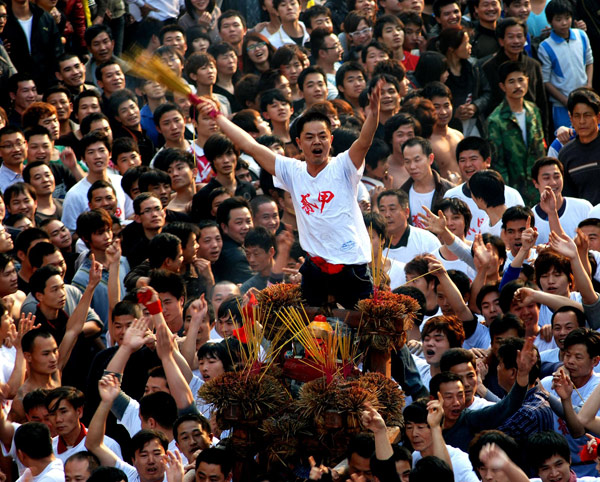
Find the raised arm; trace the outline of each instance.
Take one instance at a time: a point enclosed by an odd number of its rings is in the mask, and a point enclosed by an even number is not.
[[[102,265],[98,262],[96,262],[93,254],[90,255],[91,263],[89,274],[89,281],[80,301],[71,315],[67,322],[65,334],[59,348],[59,356],[58,365],[59,371],[62,371],[68,360],[79,335],[82,331],[85,323],[92,299],[95,290],[102,278]]]
[[[203,294],[198,300],[193,301],[187,311],[191,314],[191,318],[186,336],[180,348],[182,357],[183,356],[190,367],[196,367],[197,365],[196,341],[200,326],[207,312],[207,303]]]
[[[577,415],[579,420],[584,426],[587,429],[597,434],[600,433],[600,417],[595,416],[600,408],[600,385],[598,385],[587,399]]]
[[[260,144],[249,134],[229,120],[226,116],[221,114],[214,103],[204,99],[198,110],[201,114],[216,117],[216,121],[223,134],[230,138],[233,143],[242,151],[253,157],[260,165],[264,169],[271,174],[275,175],[275,153],[267,147]]]
[[[366,108],[367,116],[358,138],[351,146],[349,150],[349,155],[356,168],[359,169],[364,163],[366,154],[372,143],[376,131],[379,124],[379,115],[381,91],[383,80],[380,80],[373,89],[369,97],[369,104]]]
[[[118,348],[115,354],[110,361],[105,371],[119,374],[123,374],[126,365],[132,353],[140,349],[145,344],[151,340],[153,336],[148,329],[148,321],[143,318],[139,320],[134,320],[132,324],[127,329],[123,338],[123,342]]]
[[[121,246],[121,242],[118,238],[106,249],[106,259],[109,270],[109,275],[107,287],[108,291],[109,319],[112,319],[112,312],[115,306],[121,299],[120,286],[121,288],[120,279],[120,272]]]
[[[515,293],[515,298],[524,304],[537,303],[547,305],[553,312],[563,306],[571,306],[583,311],[583,308],[581,304],[567,297],[544,292],[525,287],[521,287]]]
[[[170,390],[176,402],[177,408],[180,410],[187,408],[194,403],[194,397],[187,382],[177,364],[173,355],[175,344],[173,340],[173,335],[165,324],[157,327],[157,353],[162,363]]]
[[[585,428],[574,409],[572,404],[571,397],[573,390],[572,381],[565,371],[564,367],[560,367],[553,375],[553,380],[552,387],[560,397],[565,419],[570,433],[575,438],[579,438],[585,434]]]
[[[372,469],[373,473],[380,480],[384,480],[387,482],[399,482],[401,479],[395,470],[395,466],[391,459],[393,455],[393,449],[388,437],[386,424],[380,414],[369,404],[365,404],[365,408],[361,415],[361,421],[364,427],[371,431],[374,435],[375,445],[375,456],[376,460],[371,462],[373,464]]]
[[[442,420],[444,412],[443,409],[443,397],[439,391],[437,394],[438,400],[430,400],[427,404],[428,415],[427,416],[427,422],[431,430],[433,449],[433,455],[443,460],[452,468],[452,463],[442,432]]]
[[[15,363],[10,377],[6,384],[2,388],[2,395],[4,399],[14,399],[18,392],[19,387],[21,387],[25,381],[26,369],[26,365],[21,344],[22,337],[34,327],[35,317],[31,312],[26,317],[23,313],[19,322],[19,327],[17,335],[14,342],[14,346],[16,351]]]
[[[562,235],[566,234],[563,229],[559,218],[557,206],[556,195],[549,186],[546,186],[544,192],[541,194],[539,206],[548,216],[550,231],[557,234]]]
[[[110,467],[115,466],[117,459],[116,454],[109,449],[104,443],[104,439],[106,427],[106,421],[112,405],[120,391],[119,380],[113,375],[108,374],[103,376],[99,382],[99,392],[101,401],[89,425],[85,444],[86,448],[100,459],[101,465]]]
[[[485,444],[482,448],[479,455],[479,459],[488,469],[501,471],[504,472],[506,479],[512,482],[529,482],[529,479],[525,473],[513,462],[510,459],[502,449],[494,444]]]

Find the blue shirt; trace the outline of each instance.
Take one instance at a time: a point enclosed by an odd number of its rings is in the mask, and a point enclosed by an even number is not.
[[[146,104],[140,109],[141,125],[146,134],[150,139],[155,146],[159,146],[159,134],[156,128],[154,121],[153,114],[147,104]]]

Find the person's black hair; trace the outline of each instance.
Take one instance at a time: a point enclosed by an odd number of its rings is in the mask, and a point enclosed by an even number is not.
[[[232,122],[243,130],[250,133],[254,134],[258,134],[259,130],[258,121],[261,115],[256,111],[252,109],[242,109],[234,114],[231,120]]]
[[[440,390],[441,384],[445,383],[456,382],[461,382],[462,385],[462,380],[460,376],[451,372],[441,372],[432,377],[429,384],[429,392],[432,394],[437,394]]]
[[[569,113],[573,114],[574,109],[577,104],[584,104],[590,107],[594,112],[596,116],[600,113],[600,97],[592,88],[580,87],[570,92],[567,101],[567,108]]]
[[[425,456],[416,463],[409,476],[409,482],[430,482],[434,480],[437,482],[454,482],[454,474],[452,468],[443,460],[435,456]]]
[[[586,324],[586,316],[583,311],[573,306],[566,305],[560,307],[553,312],[551,319],[551,325],[554,326],[554,320],[557,314],[562,313],[572,313],[575,315],[577,322],[579,328],[585,328]]]
[[[31,353],[33,349],[34,343],[36,338],[40,337],[45,339],[54,338],[52,334],[47,330],[43,328],[36,328],[29,331],[23,335],[21,343],[23,352],[27,353]]]
[[[114,65],[118,66],[120,71],[122,71],[122,69],[121,64],[114,59],[110,59],[98,65],[97,64],[95,71],[95,73],[97,81],[102,81],[103,77],[103,71],[106,67]]]
[[[489,331],[492,342],[495,337],[512,329],[516,330],[519,338],[523,338],[525,335],[525,329],[523,321],[518,317],[511,313],[506,313],[493,320],[489,327]]]
[[[61,93],[65,94],[70,103],[72,100],[72,95],[70,91],[65,87],[59,86],[61,85],[57,85],[47,89],[44,93],[43,98],[43,102],[48,102],[48,98],[52,95],[57,93]]]
[[[221,41],[221,42],[211,44],[208,48],[207,53],[211,55],[215,60],[221,55],[225,55],[231,52],[235,53],[237,59],[237,53],[233,47],[229,44],[225,42]]]
[[[503,313],[509,313],[516,291],[521,288],[526,286],[533,289],[537,289],[535,285],[531,285],[526,283],[522,280],[517,279],[505,283],[499,293],[499,304],[500,308]]]
[[[98,101],[99,106],[102,108],[103,104],[101,95],[95,90],[90,89],[86,89],[80,93],[74,98],[73,103],[73,111],[76,116],[78,111],[80,101],[85,98],[90,97],[95,97]],[[81,125],[84,119],[78,119],[81,129]],[[85,134],[82,130],[82,134],[86,135]],[[89,128],[88,131],[89,133]]]
[[[553,166],[558,166],[557,167],[562,176],[564,177],[564,166],[557,158],[553,157],[544,156],[536,160],[534,164],[531,169],[531,176],[534,181],[538,182],[539,171],[542,167],[555,165]]]
[[[425,85],[420,91],[420,95],[428,99],[433,101],[433,98],[438,97],[447,98],[452,102],[452,92],[447,85],[439,81],[432,81]]]
[[[166,429],[172,429],[174,423],[177,418],[177,406],[173,397],[173,396],[166,392],[158,391],[144,396],[140,399],[139,406],[139,413],[141,418],[145,420],[152,418],[156,421],[157,424]]]
[[[29,284],[31,292],[34,296],[38,293],[43,293],[45,289],[47,281],[53,276],[57,275],[61,277],[61,273],[60,269],[53,265],[46,265],[36,270],[32,275],[30,279]]]
[[[107,33],[110,40],[113,40],[113,36],[111,28],[105,24],[94,24],[86,29],[84,36],[84,39],[87,45],[91,45],[93,39],[102,33]]]
[[[321,67],[313,65],[302,70],[302,71],[298,77],[297,82],[298,88],[303,92],[304,83],[308,75],[313,74],[319,74],[322,78],[325,85],[327,82],[327,78],[325,73]]]
[[[41,242],[36,244],[29,250],[28,254],[28,258],[30,263],[33,268],[41,268],[43,264],[43,258],[53,254],[59,250],[56,246],[49,242]]]
[[[275,236],[265,228],[261,226],[258,226],[249,230],[244,239],[244,248],[254,247],[258,247],[263,249],[267,254],[271,248],[276,249],[276,245]]]
[[[175,260],[178,257],[179,249],[182,245],[181,240],[175,235],[167,233],[160,233],[153,237],[148,246],[149,254],[148,258],[150,269],[159,269],[167,259]]]
[[[419,86],[424,86],[433,81],[440,81],[443,74],[449,70],[449,69],[446,57],[440,53],[435,51],[426,51],[421,54],[417,65],[413,74],[415,79]]]
[[[80,120],[80,128],[81,132],[84,137],[90,133],[91,129],[91,124],[98,121],[104,120],[109,122],[108,117],[102,112],[94,112],[89,114],[82,120]]]
[[[126,316],[128,315],[138,319],[142,317],[142,312],[139,304],[127,300],[123,300],[116,303],[111,313],[111,318],[113,321],[115,317],[120,316]]]
[[[513,17],[506,17],[508,18],[499,19],[497,23],[496,30],[496,38],[500,39],[504,39],[506,34],[507,29],[511,27],[518,26],[522,28],[525,36],[527,35],[527,24]],[[511,4],[514,0],[506,0],[503,2],[505,8]]]
[[[385,45],[379,41],[374,39],[372,41],[361,49],[361,59],[363,63],[366,63],[369,48],[374,48],[381,51],[386,53],[388,56],[388,58],[391,58],[393,54],[389,48]]]
[[[485,284],[480,290],[477,296],[476,301],[476,305],[481,312],[481,307],[484,297],[488,295],[490,293],[496,292],[500,295],[499,284]],[[502,308],[501,309],[503,312]]]
[[[166,102],[159,105],[155,110],[153,114],[153,119],[155,126],[159,127],[160,120],[164,114],[174,111],[178,112],[185,118],[179,107],[175,104],[171,102]]]
[[[247,200],[239,196],[236,196],[231,198],[224,200],[219,206],[217,210],[216,221],[219,226],[223,225],[227,225],[230,219],[230,214],[232,210],[242,208],[247,208],[250,212],[250,206]]]
[[[426,300],[425,296],[417,287],[404,285],[393,290],[393,294],[399,294],[409,296],[415,300],[416,300],[419,305],[419,309],[415,313],[415,325],[420,326],[423,322],[425,314],[426,304]]]
[[[195,469],[197,471],[201,463],[205,463],[209,465],[218,465],[220,468],[222,473],[226,479],[231,472],[233,467],[233,460],[235,459],[229,452],[222,448],[218,447],[212,447],[201,451],[196,458]]]
[[[470,136],[463,139],[457,144],[456,151],[456,158],[458,159],[461,153],[468,150],[473,150],[479,152],[483,159],[485,160],[491,157],[492,149],[490,143],[486,140],[480,137],[474,136]]]
[[[457,4],[460,9],[460,3],[456,0],[435,0],[432,7],[433,13],[435,18],[440,18],[441,13],[441,9],[446,6],[453,4]]]
[[[111,152],[111,146],[110,142],[108,138],[105,134],[98,132],[90,132],[81,139],[79,144],[81,152],[84,153],[86,152],[87,148],[96,143],[101,143],[105,146],[109,153]],[[85,153],[84,156],[85,159]]]
[[[224,371],[226,372],[230,372],[234,371],[237,360],[235,355],[235,351],[231,351],[227,340],[223,340],[220,342],[209,341],[205,343],[198,349],[197,356],[198,360],[205,358],[211,358],[216,359],[222,362]],[[228,313],[224,312],[223,317]],[[236,308],[237,310],[237,303]]]
[[[383,197],[388,196],[395,196],[399,203],[400,207],[404,209],[409,207],[408,194],[404,191],[400,189],[388,189],[383,191],[378,195],[377,200],[378,205]]]
[[[367,433],[363,433],[355,435],[351,438],[348,444],[346,451],[346,455],[349,460],[351,458],[352,454],[356,454],[364,458],[370,459],[375,451],[375,443],[374,439],[372,435]]]
[[[573,5],[567,0],[551,0],[546,6],[544,11],[548,24],[552,25],[551,24],[554,17],[560,15],[567,15],[573,18],[575,13]]]
[[[8,211],[10,212],[10,204],[13,197],[20,195],[27,195],[33,199],[34,201],[37,200],[37,195],[34,189],[31,185],[24,182],[17,182],[12,184],[6,188],[3,195],[6,206]]]
[[[402,21],[405,26],[410,25],[415,25],[421,28],[423,27],[423,20],[421,16],[417,13],[413,11],[405,11],[398,15],[399,19]]]
[[[259,91],[259,76],[252,73],[247,73],[240,78],[234,85],[234,95],[239,104],[245,108],[249,107],[248,103],[255,104],[257,95]],[[195,105],[191,107],[195,109]]]
[[[323,15],[327,16],[332,20],[332,15],[331,10],[327,7],[323,5],[314,4],[314,5],[302,12],[300,19],[306,26],[310,28],[312,19]],[[317,29],[313,29],[313,31]]]
[[[260,106],[261,112],[266,112],[268,106],[276,101],[287,103],[292,107],[292,103],[289,98],[285,96],[281,90],[274,88],[265,91],[260,94]]]
[[[436,213],[440,210],[443,212],[449,210],[454,214],[463,216],[465,226],[464,231],[465,236],[466,236],[470,228],[472,217],[471,211],[465,201],[459,198],[445,198],[433,207],[433,212]]]
[[[403,112],[401,112],[391,117],[384,125],[384,139],[389,146],[393,145],[392,144],[393,134],[402,126],[407,125],[411,125],[413,128],[415,136],[421,135],[421,127],[419,121],[410,114]]]
[[[91,474],[97,469],[101,466],[101,462],[97,456],[88,450],[77,452],[71,455],[65,460],[64,465],[66,466],[67,463],[75,461],[88,461],[88,472]]]
[[[403,413],[404,423],[427,424],[427,414],[428,416],[427,404],[429,400],[423,398],[421,399],[415,400],[409,405],[405,407]]]
[[[186,296],[186,287],[180,275],[160,269],[155,269],[150,272],[150,280],[149,285],[159,293],[171,293],[176,299],[185,298]]]
[[[16,430],[14,436],[14,442],[16,449],[21,451],[34,460],[40,460],[53,455],[52,440],[49,428],[45,424],[36,422],[28,422],[19,426]]]
[[[85,396],[83,392],[72,386],[61,386],[51,390],[47,395],[46,400],[46,407],[51,414],[56,412],[61,401],[65,400],[75,409],[77,409],[84,406],[85,400]]]
[[[87,195],[88,202],[91,202],[93,198],[93,194],[96,190],[103,189],[108,189],[112,190],[113,194],[117,197],[115,188],[109,181],[101,180],[97,180],[92,184],[88,190]]]
[[[145,17],[142,21],[137,23],[135,33],[135,38],[136,44],[140,46],[142,49],[146,49],[149,45],[153,36],[159,37],[163,23],[156,19],[149,17]],[[189,12],[191,10],[186,10]]]
[[[518,352],[522,350],[525,342],[523,338],[508,337],[510,338],[503,339],[498,349],[497,356],[498,360],[503,362],[504,367],[508,369],[514,368],[517,369],[518,367],[517,361],[518,357]],[[528,381],[529,385],[535,384],[535,383],[541,372],[541,359],[537,347],[533,347],[536,354],[536,362],[530,371]]]
[[[386,75],[392,78],[398,82],[396,86],[399,93],[400,91],[400,84],[406,76],[406,70],[402,63],[396,59],[392,58],[387,58],[389,59],[379,61],[375,66],[372,73],[373,77],[381,75]]]
[[[377,18],[373,28],[373,38],[380,39],[383,35],[383,31],[384,27],[388,24],[392,24],[400,27],[404,32],[404,25],[400,19],[396,15],[390,14],[383,14]]]
[[[390,150],[386,142],[381,139],[376,137],[373,140],[369,148],[365,157],[365,161],[366,165],[372,169],[376,169],[380,162],[385,162],[390,154]]]
[[[185,54],[185,57],[189,57],[193,53],[193,41],[199,39],[203,39],[207,41],[209,45],[212,43],[212,40],[205,28],[199,25],[194,25],[194,26],[187,28],[185,33],[186,35],[186,41],[188,48]],[[187,11],[190,12],[189,8]],[[192,48],[189,47],[192,46]]]
[[[147,171],[142,173],[139,178],[138,185],[140,192],[149,192],[149,186],[152,185],[165,184],[170,185],[170,178],[168,174],[164,171],[157,169],[151,169]]]
[[[6,267],[9,263],[13,263],[14,265],[15,260],[9,255],[5,253],[0,253],[0,273],[2,273],[6,268]]]
[[[527,207],[519,205],[509,207],[503,214],[502,217],[502,229],[505,230],[507,229],[507,224],[512,221],[525,221],[530,220],[531,226],[532,228],[535,227],[535,218],[531,209]]]
[[[87,480],[87,482],[128,482],[127,474],[121,470],[115,467],[100,466],[94,470],[90,476]]]
[[[137,180],[138,184],[138,190],[139,188],[139,180],[143,174],[152,169],[148,166],[144,165],[141,165],[130,168],[123,174],[121,181],[121,186],[124,192],[133,199],[132,190],[134,185]],[[115,142],[121,139],[128,139],[126,138],[117,138]],[[140,190],[140,193],[146,192],[141,190]],[[115,157],[113,152],[113,157]]]
[[[239,152],[235,145],[230,138],[220,133],[217,133],[210,136],[206,141],[204,145],[204,154],[206,158],[210,163],[213,170],[215,169],[214,162],[219,157],[233,152],[239,158]]]
[[[31,227],[20,232],[17,236],[14,242],[14,248],[17,253],[20,251],[27,255],[29,249],[32,243],[37,240],[42,239],[48,241],[50,241],[49,235],[43,230],[39,228]]]
[[[485,445],[493,443],[505,452],[511,461],[520,466],[522,465],[521,451],[518,443],[513,438],[501,431],[497,430],[484,430],[475,435],[469,446],[469,459],[473,468],[478,471],[482,465],[479,456],[481,450]]]
[[[384,217],[379,213],[374,212],[370,212],[363,215],[363,220],[367,228],[368,229],[372,229],[374,233],[376,233],[383,242],[387,239],[386,227],[386,223]]]
[[[119,156],[124,153],[135,152],[140,153],[139,147],[137,143],[133,138],[129,137],[119,137],[114,139],[112,147],[112,157],[115,163]],[[111,99],[115,96],[113,95]]]
[[[498,77],[501,83],[505,83],[506,79],[510,74],[515,72],[519,72],[523,73],[527,78],[528,76],[527,71],[524,63],[515,61],[506,61],[501,64],[498,69]]]
[[[302,115],[298,118],[294,124],[297,132],[297,136],[300,137],[303,131],[305,125],[310,122],[323,122],[331,133],[331,122],[327,116],[319,112],[314,111],[310,111]]]
[[[496,171],[490,169],[486,169],[477,172],[469,179],[469,184],[473,197],[481,198],[485,202],[488,207],[496,207],[505,204],[505,184],[500,174]]]
[[[586,346],[589,357],[592,358],[600,356],[600,333],[588,328],[582,327],[584,328],[577,328],[569,333],[565,338],[563,345],[565,351],[573,345],[581,344]]]
[[[332,132],[333,138],[331,145],[331,155],[335,156],[347,150],[349,145],[350,145],[360,136],[360,132],[356,130],[343,127],[341,127],[336,129]]]
[[[433,149],[430,141],[429,140],[419,136],[415,136],[407,140],[402,146],[402,152],[408,147],[420,146],[422,151],[424,155],[428,157],[433,154]]]
[[[180,162],[186,163],[191,170],[195,169],[197,167],[194,156],[193,154],[182,149],[176,148],[163,148],[156,156],[154,160],[154,167],[164,172],[168,172],[169,168],[173,163]]]
[[[99,208],[81,213],[78,217],[76,223],[76,231],[79,237],[88,245],[90,244],[92,234],[107,228],[112,229],[112,219],[106,210],[102,208]]]
[[[564,435],[553,431],[544,431],[531,434],[528,438],[526,448],[527,458],[536,475],[538,471],[547,460],[556,455],[563,458],[569,465],[571,461],[571,454],[568,442]]]
[[[243,302],[242,298],[239,296],[231,295],[221,303],[218,310],[217,317],[219,319],[231,316],[231,317],[238,325],[242,325],[243,319],[241,309]]]
[[[50,131],[45,127],[40,125],[36,125],[28,128],[24,131],[24,137],[28,143],[32,137],[38,135],[43,135],[47,136],[50,141],[52,142]],[[26,169],[30,163],[29,162],[25,168]],[[33,161],[36,162],[44,162],[42,161]]]
[[[353,61],[349,61],[344,63],[343,63],[337,71],[335,80],[338,87],[343,85],[344,80],[347,73],[356,71],[361,73],[366,81],[367,77],[366,72],[363,66],[359,62]],[[343,93],[340,92],[339,98],[344,99]]]
[[[476,369],[476,360],[474,354],[469,350],[462,348],[457,347],[455,348],[451,348],[443,353],[440,359],[440,370],[443,372],[450,372],[452,367],[464,363],[470,363],[473,368]]]
[[[22,175],[25,182],[29,185],[30,185],[31,177],[31,170],[44,165],[49,167],[47,163],[43,161],[34,161],[32,162],[28,162],[28,163],[23,170],[23,171]],[[6,194],[4,197],[7,198]],[[44,129],[46,128],[41,127]],[[54,177],[53,173],[52,176]]]
[[[163,44],[165,35],[170,32],[180,32],[185,39],[185,32],[184,28],[179,25],[175,23],[176,24],[168,24],[162,27],[159,33],[159,39],[161,44]],[[188,13],[193,17],[193,11],[187,10]],[[186,8],[187,9],[187,5]]]
[[[209,421],[202,415],[198,413],[187,413],[177,418],[173,424],[172,430],[175,441],[178,442],[178,429],[181,424],[185,422],[191,421],[196,422],[200,425],[202,431],[207,434],[211,434],[212,432]]]
[[[112,119],[116,121],[116,117],[118,114],[118,110],[121,104],[127,101],[131,101],[138,105],[138,101],[137,97],[130,89],[125,88],[116,91],[112,94],[108,101],[107,109],[109,114]]]
[[[146,444],[154,440],[158,440],[160,444],[163,448],[165,452],[168,450],[169,441],[165,435],[161,432],[157,430],[141,430],[132,437],[130,446],[132,451],[134,454],[139,451],[143,449]]]

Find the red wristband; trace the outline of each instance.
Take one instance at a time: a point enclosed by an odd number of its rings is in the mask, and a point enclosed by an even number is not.
[[[162,307],[160,299],[146,305],[145,306],[148,310],[151,315],[155,315],[159,313],[162,313]]]

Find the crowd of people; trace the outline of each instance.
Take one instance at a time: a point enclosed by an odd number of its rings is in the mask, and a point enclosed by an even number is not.
[[[594,75],[594,55],[600,55],[598,3],[591,0],[187,0],[0,0],[0,480],[81,482],[286,481],[290,480],[501,482],[600,480],[600,280],[600,75]],[[362,300],[384,290],[412,297],[420,306],[402,347],[392,352],[390,374],[407,397],[400,437],[394,440],[376,406],[364,405],[359,431],[344,448],[343,461],[316,452],[281,471],[268,473],[262,455],[240,469],[232,442],[213,407],[197,393],[204,384],[239,369],[245,344],[243,305],[279,283],[300,286],[303,303],[343,322]],[[166,83],[133,75],[135,59],[156,56],[196,98]],[[367,356],[357,360],[357,371],[371,369]]]

